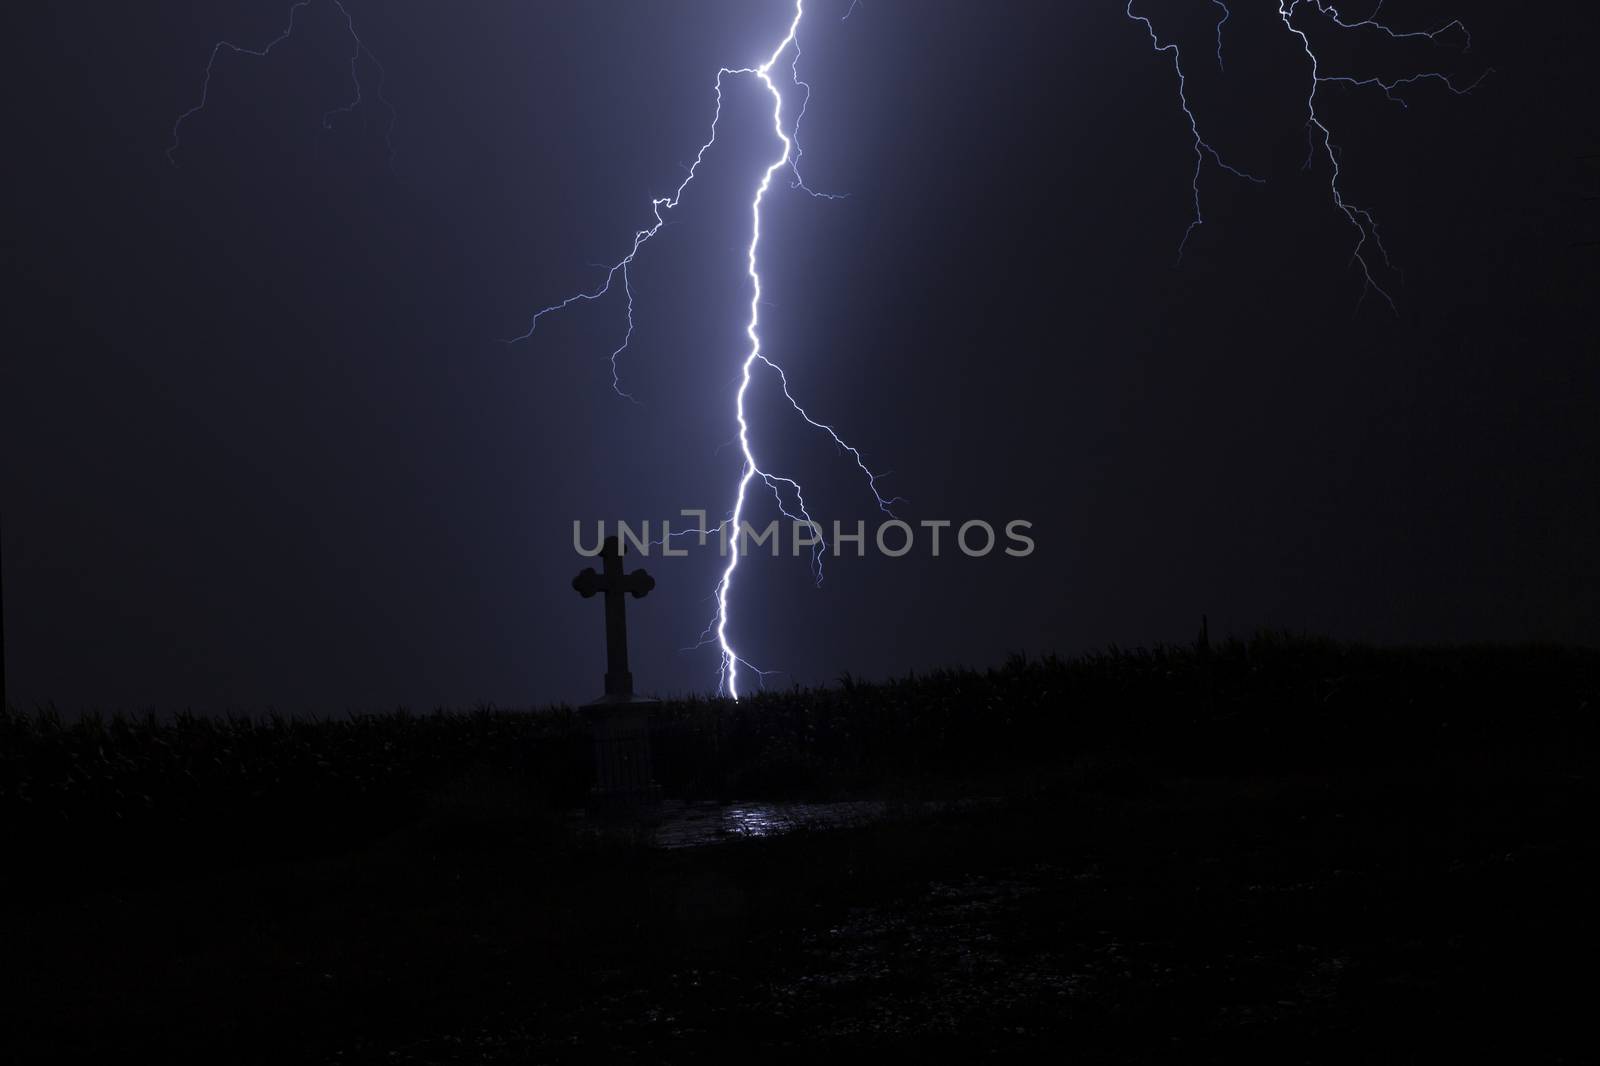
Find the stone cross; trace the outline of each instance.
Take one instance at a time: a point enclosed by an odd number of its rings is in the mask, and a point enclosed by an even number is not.
[[[625,609],[625,596],[630,594],[635,598],[642,598],[654,588],[656,581],[642,568],[625,575],[622,561],[623,547],[619,536],[606,539],[602,548],[603,572],[597,573],[592,567],[586,568],[573,579],[572,587],[586,599],[604,592],[607,659],[607,671],[605,677],[605,699],[609,701],[627,701],[633,698],[633,683],[628,661]]]

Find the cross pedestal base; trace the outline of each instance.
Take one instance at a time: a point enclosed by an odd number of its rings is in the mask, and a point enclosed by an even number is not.
[[[590,722],[594,747],[595,783],[591,791],[591,799],[603,805],[622,805],[649,803],[660,799],[660,790],[653,777],[649,731],[649,711],[655,700],[631,696],[611,695],[587,704],[584,711]]]

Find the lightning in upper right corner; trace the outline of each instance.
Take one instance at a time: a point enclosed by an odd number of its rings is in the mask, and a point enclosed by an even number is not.
[[[1375,277],[1367,252],[1369,243],[1387,269],[1394,271],[1373,213],[1348,201],[1340,184],[1344,172],[1339,150],[1317,109],[1319,87],[1329,84],[1379,88],[1388,100],[1407,107],[1397,92],[1407,87],[1423,83],[1438,83],[1457,96],[1469,94],[1491,71],[1487,70],[1469,84],[1459,85],[1443,71],[1421,71],[1394,80],[1326,73],[1306,31],[1295,23],[1295,15],[1300,8],[1312,8],[1334,26],[1348,31],[1371,30],[1394,40],[1414,39],[1437,43],[1442,37],[1459,36],[1462,53],[1470,49],[1471,36],[1459,20],[1451,20],[1431,31],[1398,31],[1377,20],[1384,3],[1380,0],[1369,17],[1355,21],[1346,20],[1334,6],[1324,0],[1279,0],[1278,13],[1286,29],[1298,39],[1311,66],[1311,87],[1307,97],[1307,131],[1310,144],[1305,169],[1311,169],[1319,145],[1332,174],[1329,181],[1333,205],[1357,233],[1351,259],[1363,276],[1363,296],[1369,289],[1377,292],[1394,311],[1395,299]]]
[[[1376,274],[1374,256],[1384,271],[1395,272],[1372,210],[1349,201],[1344,190],[1344,165],[1330,129],[1318,109],[1319,89],[1331,84],[1378,89],[1388,101],[1407,107],[1402,91],[1423,84],[1438,84],[1454,95],[1468,95],[1491,71],[1487,70],[1468,84],[1460,84],[1446,72],[1427,69],[1396,78],[1328,72],[1296,15],[1308,8],[1330,25],[1344,31],[1369,31],[1399,42],[1410,40],[1434,43],[1459,40],[1462,53],[1470,49],[1471,39],[1462,21],[1453,19],[1432,30],[1401,31],[1380,20],[1384,0],[1366,18],[1348,19],[1328,0],[1278,0],[1277,13],[1284,27],[1296,38],[1312,68],[1306,106],[1309,152],[1303,169],[1312,170],[1320,156],[1330,170],[1329,185],[1333,206],[1356,232],[1350,260],[1362,277],[1363,293],[1374,290],[1394,310],[1395,300]],[[1135,0],[1129,0],[1124,12],[1129,19],[1143,24],[1156,51],[1170,54],[1178,81],[1178,100],[1194,138],[1195,168],[1191,184],[1195,213],[1179,244],[1179,258],[1194,230],[1204,223],[1199,184],[1204,165],[1208,159],[1230,174],[1257,184],[1264,181],[1227,163],[1203,135],[1187,94],[1187,83],[1178,44],[1161,40],[1150,18],[1134,11]],[[1223,70],[1223,27],[1233,14],[1224,0],[1211,0],[1222,13],[1215,25],[1216,56],[1219,69]]]

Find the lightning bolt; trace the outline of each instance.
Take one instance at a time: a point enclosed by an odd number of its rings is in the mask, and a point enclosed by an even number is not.
[[[1222,0],[1212,0],[1214,6],[1220,9],[1222,13],[1216,25],[1216,56],[1219,70],[1225,70],[1223,58],[1223,26],[1231,16],[1231,11]]]
[[[1388,81],[1376,77],[1358,78],[1352,76],[1323,74],[1322,64],[1306,32],[1295,24],[1294,16],[1301,7],[1312,7],[1333,25],[1346,30],[1375,30],[1395,41],[1423,39],[1432,43],[1453,32],[1461,36],[1463,53],[1470,49],[1471,36],[1459,20],[1452,20],[1435,30],[1400,32],[1377,20],[1384,2],[1380,0],[1370,17],[1356,21],[1347,21],[1333,5],[1323,0],[1279,0],[1278,13],[1285,28],[1299,41],[1311,65],[1311,86],[1307,99],[1308,155],[1303,169],[1312,169],[1319,135],[1322,151],[1331,169],[1330,190],[1334,206],[1356,232],[1351,262],[1360,270],[1363,281],[1362,297],[1369,290],[1377,292],[1394,312],[1397,308],[1391,294],[1376,280],[1366,252],[1370,242],[1387,269],[1394,270],[1372,211],[1347,201],[1341,185],[1343,170],[1339,151],[1317,110],[1318,90],[1323,84],[1338,83],[1356,87],[1378,87],[1388,99],[1406,108],[1405,101],[1395,95],[1397,90],[1423,82],[1439,82],[1455,95],[1467,95],[1493,70],[1487,70],[1469,85],[1459,86],[1443,72],[1427,71]]]
[[[379,74],[373,96],[388,109],[389,117],[384,129],[385,145],[391,159],[393,155],[392,134],[398,116],[383,95],[386,73],[375,55],[365,45],[356,30],[353,18],[341,0],[327,0],[343,20],[353,46],[349,62],[353,96],[346,103],[326,110],[320,119],[323,130],[332,130],[335,116],[352,113],[366,105],[366,91],[361,78],[360,67],[363,56]],[[177,166],[176,154],[181,147],[181,130],[186,121],[207,107],[212,78],[218,58],[223,52],[264,59],[278,46],[293,36],[298,16],[314,0],[297,0],[288,9],[286,26],[282,32],[259,48],[248,48],[223,39],[213,43],[204,71],[200,96],[196,104],[178,115],[172,126],[172,141],[165,154],[171,164]]]
[[[1417,40],[1436,42],[1451,35],[1460,35],[1463,53],[1470,48],[1471,37],[1461,20],[1452,20],[1432,31],[1400,31],[1379,20],[1384,0],[1380,0],[1370,16],[1357,20],[1346,19],[1328,0],[1278,0],[1277,14],[1285,27],[1297,38],[1311,65],[1311,86],[1307,99],[1308,154],[1303,169],[1312,170],[1320,147],[1331,171],[1330,190],[1334,207],[1356,232],[1351,262],[1359,270],[1363,281],[1363,298],[1368,290],[1377,292],[1394,311],[1397,305],[1388,291],[1377,281],[1369,255],[1369,245],[1387,270],[1395,271],[1372,211],[1347,201],[1342,187],[1343,167],[1339,150],[1318,111],[1318,89],[1325,84],[1340,84],[1355,88],[1374,87],[1403,108],[1408,106],[1399,91],[1425,82],[1442,84],[1453,95],[1467,95],[1493,71],[1488,69],[1470,84],[1460,85],[1444,71],[1423,71],[1392,79],[1326,73],[1308,35],[1293,21],[1298,8],[1312,8],[1334,26],[1349,31],[1372,30],[1394,41]],[[1178,102],[1193,132],[1196,163],[1192,181],[1194,215],[1179,245],[1179,261],[1191,235],[1203,222],[1199,183],[1207,157],[1232,175],[1258,184],[1264,181],[1229,165],[1201,135],[1199,125],[1188,99],[1180,50],[1176,43],[1162,43],[1150,18],[1134,12],[1134,0],[1129,0],[1125,12],[1130,20],[1143,24],[1157,53],[1170,53],[1178,81]],[[1222,12],[1215,26],[1217,64],[1223,71],[1223,27],[1232,14],[1224,0],[1211,1]]]
[[[718,690],[738,699],[741,666],[759,679],[772,671],[759,670],[738,653],[732,634],[732,595],[740,558],[738,543],[754,483],[758,480],[773,496],[779,513],[816,531],[818,543],[813,545],[812,564],[816,582],[821,583],[824,545],[799,481],[764,468],[757,459],[746,402],[759,371],[771,377],[800,420],[827,435],[841,455],[848,455],[863,474],[879,510],[891,515],[899,497],[885,497],[878,484],[889,474],[871,470],[858,448],[846,441],[833,426],[812,416],[793,394],[783,368],[763,351],[759,312],[763,292],[759,258],[764,203],[778,173],[789,172],[790,187],[823,199],[837,199],[840,195],[816,192],[806,185],[798,165],[803,152],[797,136],[810,96],[810,86],[799,76],[800,51],[798,33],[805,14],[804,0],[796,0],[792,20],[764,62],[754,66],[718,69],[714,82],[715,104],[708,138],[700,147],[686,176],[670,195],[651,200],[651,224],[635,231],[627,253],[609,266],[599,284],[535,311],[525,332],[506,343],[526,341],[533,335],[541,319],[583,302],[599,301],[620,287],[626,305],[626,326],[621,341],[609,356],[614,393],[638,403],[621,385],[619,361],[630,345],[635,329],[631,268],[641,251],[660,231],[696,177],[708,151],[717,141],[726,78],[748,77],[758,81],[772,100],[772,130],[781,148],[763,172],[750,200],[751,236],[746,251],[746,268],[751,294],[745,332],[749,345],[741,364],[733,411],[742,463],[728,516],[715,531],[732,530],[733,548],[714,590],[715,613],[698,646],[715,643],[719,649]],[[801,94],[792,121],[785,125],[785,95],[773,72],[787,53],[789,80]]]
[[[1195,165],[1192,177],[1192,190],[1194,214],[1179,244],[1178,257],[1181,261],[1188,242],[1194,231],[1204,223],[1201,201],[1200,181],[1206,159],[1210,158],[1220,168],[1240,179],[1257,184],[1264,184],[1264,179],[1249,174],[1227,163],[1212,145],[1202,136],[1198,122],[1187,98],[1187,80],[1183,69],[1180,49],[1176,43],[1162,43],[1152,22],[1148,17],[1134,13],[1134,0],[1129,0],[1124,12],[1130,20],[1143,24],[1147,31],[1153,48],[1157,53],[1170,53],[1177,78],[1180,108],[1188,121],[1193,138]],[[1227,19],[1229,14],[1225,5],[1218,3],[1225,13],[1217,25],[1218,61],[1221,64],[1221,26]]]

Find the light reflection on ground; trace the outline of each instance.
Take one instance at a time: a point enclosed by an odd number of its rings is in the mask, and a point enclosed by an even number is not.
[[[653,844],[660,847],[671,848],[700,846],[733,840],[776,836],[802,829],[834,828],[876,820],[886,815],[886,804],[876,801],[855,801],[835,803],[737,803],[725,805],[710,803],[664,803],[654,818]]]
[[[958,801],[894,802],[863,800],[821,803],[785,802],[718,802],[669,800],[646,803],[614,802],[571,814],[571,825],[581,835],[617,836],[654,847],[677,849],[781,836],[799,831],[816,831],[860,826],[896,818],[913,818],[961,808],[991,805],[999,801],[991,798]]]

